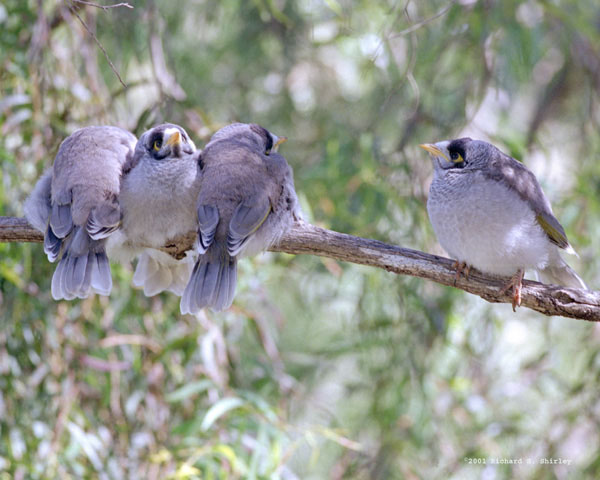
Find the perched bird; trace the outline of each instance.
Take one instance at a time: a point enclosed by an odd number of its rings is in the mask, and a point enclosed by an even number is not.
[[[434,166],[434,177],[430,188],[427,209],[433,228],[442,247],[456,260],[457,277],[464,267],[474,267],[484,272],[513,277],[503,291],[513,290],[513,311],[521,301],[521,287],[525,269],[535,269],[545,283],[555,283],[570,287],[586,289],[585,283],[566,263],[560,256],[559,249],[576,254],[567,239],[564,229],[553,214],[550,204],[533,173],[518,161],[505,154],[489,143],[468,138],[460,138],[455,140],[419,145],[431,154]]]
[[[52,279],[52,295],[54,299],[85,298],[91,290],[107,296],[113,286],[106,251],[106,238],[118,229],[120,222],[120,209],[118,201],[122,169],[127,160],[133,156],[136,140],[135,135],[116,127],[86,127],[76,131],[61,144],[53,166],[41,177],[25,205],[26,217],[34,227],[45,233],[44,250],[51,262],[60,259]]]
[[[32,226],[45,233],[44,249],[51,263],[61,257],[52,279],[52,295],[54,299],[86,298],[92,291],[107,296],[113,287],[107,253],[129,260],[138,253],[143,254],[139,264],[146,269],[136,270],[138,281],[148,290],[157,291],[157,283],[164,289],[173,287],[172,264],[159,264],[145,248],[162,246],[166,240],[196,228],[194,202],[199,190],[199,172],[194,145],[181,127],[167,124],[155,127],[144,134],[138,143],[134,135],[120,128],[111,126],[87,127],[77,130],[61,143],[53,165],[39,180],[25,205],[25,213]],[[192,266],[185,266],[187,275],[178,281],[181,294]],[[150,261],[145,256],[154,259],[153,269],[146,268]]]
[[[193,273],[181,299],[181,313],[193,313],[206,306],[218,311],[229,307],[233,300],[237,279],[237,259],[242,256],[252,255],[264,250],[278,241],[281,237],[301,215],[294,187],[292,170],[283,156],[275,152],[278,145],[285,141],[286,137],[278,137],[259,125],[235,123],[225,127],[215,133],[201,154],[202,184],[197,203],[198,237],[197,250],[200,255],[194,267]]]
[[[133,280],[134,286],[143,287],[145,295],[152,296],[166,289],[181,295],[189,279],[195,258],[195,252],[191,251],[187,257],[179,261],[158,249],[174,238],[196,230],[196,201],[200,187],[199,152],[183,128],[173,124],[164,124],[155,127],[144,133],[137,143],[133,157],[124,166],[119,201],[122,213],[121,227],[108,246],[111,258],[124,261],[141,252]]]

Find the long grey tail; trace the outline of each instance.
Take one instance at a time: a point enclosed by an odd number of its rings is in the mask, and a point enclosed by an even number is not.
[[[544,283],[548,283],[561,285],[572,288],[588,289],[585,283],[579,276],[564,260],[560,259],[560,261],[553,265],[548,266],[544,269],[539,271],[541,281]]]
[[[180,308],[182,314],[195,313],[205,307],[210,307],[216,311],[221,311],[231,306],[235,293],[237,278],[237,259],[228,254],[226,248],[220,248],[220,245],[213,244],[206,253],[200,256],[194,267],[192,274],[181,299]]]
[[[52,297],[56,300],[64,299],[70,300],[76,297],[85,299],[93,291],[103,295],[109,295],[112,287],[112,281],[109,262],[104,249],[105,240],[93,240],[82,227],[77,226],[66,240],[61,258],[53,275],[51,289]]]

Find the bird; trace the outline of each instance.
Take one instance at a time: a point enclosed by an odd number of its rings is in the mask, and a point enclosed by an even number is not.
[[[510,281],[501,291],[505,293],[512,289],[512,307],[520,306],[522,282],[525,270],[532,269],[538,273],[542,281],[574,288],[587,289],[586,284],[561,257],[560,250],[577,255],[566,236],[564,229],[554,215],[550,203],[534,174],[525,166],[490,143],[465,137],[431,144],[421,144],[433,160],[434,172],[427,203],[427,211],[436,236],[441,245],[456,261],[457,278],[466,266],[466,276],[472,266],[485,273],[511,277]]]
[[[293,173],[285,158],[276,152],[278,146],[288,138],[275,135],[258,124],[235,123],[226,126],[216,132],[205,147],[200,156],[202,183],[197,202],[198,237],[195,245],[199,256],[190,279],[181,298],[180,309],[183,314],[196,312],[205,307],[220,311],[231,306],[235,293],[237,278],[237,258],[259,253],[278,241],[296,220],[301,220],[302,216],[294,186]]]
[[[161,264],[148,247],[161,247],[167,239],[196,229],[194,201],[199,191],[199,174],[195,146],[183,128],[173,124],[161,124],[145,132],[138,141],[132,133],[116,126],[91,126],[76,130],[61,143],[53,165],[40,178],[24,206],[25,216],[34,227],[44,233],[44,250],[51,262],[60,259],[52,278],[51,293],[54,300],[84,298],[93,293],[108,295],[113,287],[108,256],[129,260],[136,255],[142,255],[134,276],[146,291],[157,292],[157,284],[164,289],[179,288],[180,295],[191,271],[191,264],[183,280],[173,278],[172,269],[178,270],[171,263]]]
[[[199,166],[199,152],[184,128],[174,124],[161,124],[145,132],[138,140],[132,160],[124,165],[122,183],[119,199],[122,212],[121,226],[114,238],[109,240],[108,249],[110,255],[122,262],[140,254],[133,279],[134,286],[143,288],[145,295],[152,296],[166,289],[180,296],[188,282],[196,254],[192,249],[181,261],[158,249],[170,240],[196,230],[197,226],[195,206],[200,187],[201,174]]]

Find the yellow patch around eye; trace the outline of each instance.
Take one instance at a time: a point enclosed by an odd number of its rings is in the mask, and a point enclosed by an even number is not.
[[[456,159],[452,159],[453,162],[456,163],[462,163],[464,161],[462,155],[457,153],[458,157]]]
[[[153,148],[155,151],[159,151],[161,147],[162,142],[159,140],[155,140],[153,144]]]

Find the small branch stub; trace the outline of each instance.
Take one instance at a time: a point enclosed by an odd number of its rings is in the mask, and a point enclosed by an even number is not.
[[[418,251],[381,242],[332,231],[303,222],[297,222],[278,244],[271,247],[270,251],[294,254],[311,254],[379,268],[395,273],[425,278],[447,286],[452,286],[479,296],[489,302],[496,303],[512,303],[512,295],[502,291],[507,282],[508,278],[484,274],[471,268],[468,279],[461,277],[457,279],[452,260]],[[529,308],[546,315],[555,315],[592,321],[600,321],[600,292],[580,290],[524,280],[523,285],[521,306]],[[43,235],[28,224],[25,219],[12,217],[0,217],[0,242],[43,242]],[[172,241],[162,249],[176,258],[181,258],[186,250],[192,248],[196,233],[191,233]]]

